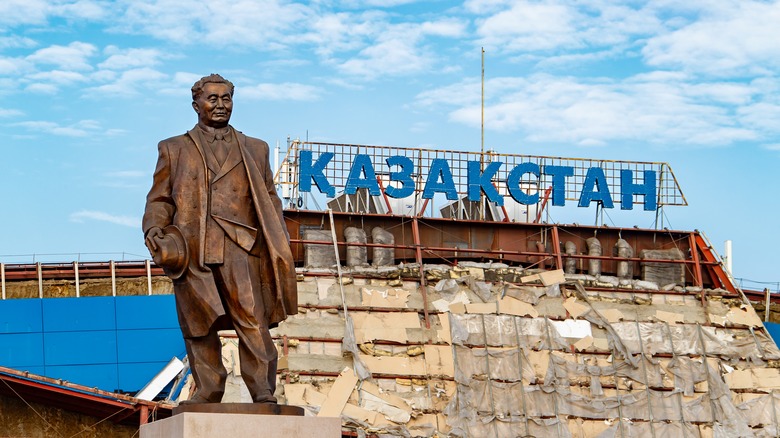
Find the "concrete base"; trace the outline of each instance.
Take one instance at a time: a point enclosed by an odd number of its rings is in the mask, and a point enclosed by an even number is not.
[[[334,417],[313,417],[281,415],[233,414],[201,413],[185,412],[174,416],[143,425],[140,429],[140,438],[236,438],[261,436],[265,437],[304,438],[341,438],[341,419]]]
[[[305,410],[298,406],[284,405],[273,403],[181,403],[171,411],[174,416],[185,412],[194,413],[243,414],[297,416],[305,416]]]

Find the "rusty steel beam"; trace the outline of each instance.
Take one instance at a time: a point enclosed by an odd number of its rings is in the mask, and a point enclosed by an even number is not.
[[[736,289],[723,269],[717,261],[710,246],[705,241],[701,234],[697,233],[693,233],[695,244],[697,248],[701,253],[704,259],[709,263],[707,269],[713,282],[718,281],[718,286],[736,294]]]
[[[733,287],[712,253],[702,246],[695,232],[685,231],[585,226],[574,224],[521,223],[480,221],[372,214],[334,213],[336,244],[342,257],[346,256],[346,240],[343,233],[345,226],[358,226],[368,231],[375,227],[380,227],[393,234],[395,243],[391,246],[372,243],[350,245],[372,248],[394,247],[396,260],[426,263],[457,260],[499,261],[514,265],[529,267],[540,261],[554,261],[558,268],[562,267],[561,244],[570,240],[579,250],[570,257],[581,260],[602,259],[602,272],[615,274],[618,261],[627,261],[633,264],[635,273],[644,260],[639,257],[621,258],[607,255],[590,256],[585,253],[585,239],[594,236],[598,237],[606,255],[621,237],[639,254],[645,249],[661,249],[678,248],[689,257],[684,260],[652,260],[653,263],[685,264],[687,280],[703,287]],[[307,228],[326,228],[325,212],[302,210],[285,210],[285,221],[290,235],[292,254],[299,265],[303,264],[305,244],[334,244],[303,239],[303,230]],[[145,261],[131,262],[115,262],[116,277],[164,276],[163,270],[150,262],[148,269]],[[6,281],[37,280],[39,264],[4,264]],[[74,263],[46,263],[40,265],[42,279],[75,279]],[[77,263],[79,278],[110,278],[110,263],[102,262]],[[551,252],[539,252],[536,244],[545,235],[551,235]]]
[[[420,289],[423,301],[424,318],[426,329],[430,329],[430,323],[428,309],[427,286],[423,265],[419,228],[418,223],[418,218],[414,217],[412,221],[412,227],[414,242],[415,240],[417,262],[419,266],[420,280]]]
[[[553,251],[556,257],[556,269],[564,269],[561,252],[561,245],[559,237],[558,227],[554,225],[552,227]]]
[[[76,279],[76,266],[72,263],[41,263],[41,276],[43,280],[56,279]],[[5,280],[11,281],[34,280],[38,279],[37,264],[5,264]],[[90,262],[88,263],[77,263],[79,279],[90,278],[108,278],[111,274],[110,262]],[[143,277],[147,275],[146,265],[144,261],[136,262],[115,262],[116,277]],[[163,270],[152,263],[151,272],[152,276],[164,275]]]
[[[536,248],[536,243],[546,233],[558,233],[558,243],[552,235],[553,247],[571,239],[579,249],[573,258],[585,260],[594,259],[602,260],[602,270],[606,273],[616,273],[617,261],[628,261],[634,264],[634,271],[638,272],[638,265],[645,261],[639,257],[621,258],[606,255],[594,256],[584,255],[585,239],[596,235],[607,252],[621,238],[629,242],[637,255],[646,249],[651,250],[677,248],[685,254],[690,254],[694,243],[690,239],[691,232],[685,231],[584,226],[575,224],[543,224],[456,220],[439,218],[417,217],[417,235],[413,229],[413,217],[387,215],[341,213],[333,212],[339,251],[347,251],[342,229],[348,226],[358,226],[368,231],[374,227],[382,227],[393,234],[395,242],[395,259],[401,261],[418,261],[415,236],[419,239],[423,262],[438,262],[449,257],[464,260],[502,261],[511,265],[530,266],[541,258],[557,262],[560,249],[552,248],[549,253],[539,252]],[[284,216],[290,233],[294,257],[300,264],[303,260],[304,244],[315,242],[302,240],[302,230],[306,228],[323,228],[323,212],[296,210],[287,210]],[[713,272],[720,269],[716,260],[693,260],[690,256],[684,260],[652,260],[653,263],[665,263],[711,267]],[[719,278],[711,279],[712,273],[708,271],[700,276],[703,287],[719,285]],[[690,277],[690,270],[685,270],[691,285],[697,280]],[[376,244],[366,243],[367,248]]]
[[[171,416],[172,405],[147,401],[120,394],[113,393],[41,376],[34,375],[4,367],[0,367],[0,392],[7,395],[21,397],[25,400],[55,406],[100,418],[110,418],[116,423],[125,423],[139,414],[139,419],[132,419],[130,423],[136,425],[145,420],[144,410],[148,413],[150,409],[156,412],[160,419]]]

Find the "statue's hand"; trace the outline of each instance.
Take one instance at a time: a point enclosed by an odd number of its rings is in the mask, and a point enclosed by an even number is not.
[[[162,229],[158,227],[153,227],[148,230],[145,240],[146,247],[154,254],[158,251],[158,247],[157,243],[154,239],[162,239],[164,236]]]

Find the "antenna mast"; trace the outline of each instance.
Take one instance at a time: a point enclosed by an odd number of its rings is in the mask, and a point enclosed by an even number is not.
[[[485,97],[484,84],[485,70],[484,65],[485,51],[483,46],[481,49],[481,153],[484,154],[484,105]]]

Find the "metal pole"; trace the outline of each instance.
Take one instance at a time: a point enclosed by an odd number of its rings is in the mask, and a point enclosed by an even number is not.
[[[115,267],[115,263],[112,259],[110,262],[111,279],[112,291],[112,296],[116,297],[116,284]]]
[[[148,423],[148,419],[149,409],[147,405],[141,405],[140,412],[140,425],[144,425]]]
[[[485,51],[483,46],[481,49],[481,143],[480,166],[480,173],[484,168],[484,99],[484,70],[484,57]],[[485,212],[485,202],[481,189],[480,192],[480,220],[485,220],[486,217]]]
[[[0,280],[1,296],[2,300],[6,300],[6,292],[5,271],[5,265],[4,263],[0,263]]]
[[[766,299],[765,306],[765,315],[764,322],[769,322],[770,310],[770,303],[771,305],[770,296],[770,290],[769,288],[765,288]]]
[[[145,261],[145,265],[147,277],[147,283],[148,295],[152,296],[152,280],[151,273],[150,260],[146,259]]]
[[[80,289],[79,268],[79,263],[76,261],[74,261],[73,264],[75,276],[75,283],[76,297],[80,297]]]
[[[484,57],[485,51],[483,46],[481,49],[481,154],[484,155],[484,103],[485,99],[484,86]],[[482,163],[482,157],[481,160]]]
[[[728,270],[729,274],[733,274],[732,265],[733,265],[732,260],[732,241],[727,239],[724,243],[725,251],[725,258],[724,256],[726,268]]]
[[[430,329],[431,326],[429,316],[427,289],[427,283],[424,271],[424,265],[422,255],[422,248],[417,215],[412,218],[412,230],[416,256],[416,260],[419,266],[420,279],[419,277],[421,294],[423,302],[423,306],[425,326],[426,329]]]
[[[346,302],[342,272],[340,263],[340,259],[338,247],[338,242],[336,234],[334,221],[332,212],[332,208],[328,208],[328,212],[330,224],[330,228],[333,244],[336,262],[338,280],[344,312],[345,321],[348,321],[348,307]]]
[[[277,139],[276,144],[276,145],[274,149],[274,167],[273,171],[275,172],[275,176],[279,174],[280,166],[279,157],[280,159],[280,147],[279,142]]]
[[[38,280],[39,298],[43,298],[43,286],[42,271],[42,267],[41,262],[36,262],[36,265]]]

